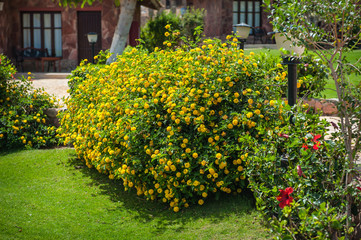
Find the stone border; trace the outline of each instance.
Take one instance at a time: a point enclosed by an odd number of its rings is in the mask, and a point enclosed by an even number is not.
[[[48,117],[50,125],[57,127],[61,126],[60,125],[60,122],[58,116],[57,118],[57,114],[61,111],[64,111],[68,109],[66,108],[48,108],[50,109],[46,109],[44,112]]]
[[[308,100],[303,100],[304,105],[305,104],[308,104],[310,108],[317,112],[321,111],[323,116],[337,116],[338,112],[337,106],[336,105],[338,101],[337,99],[306,99]]]

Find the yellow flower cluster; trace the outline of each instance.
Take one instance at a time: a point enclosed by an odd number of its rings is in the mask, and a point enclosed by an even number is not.
[[[33,89],[29,82],[31,79],[31,72],[29,72],[27,78],[24,77],[16,81],[9,81],[5,78],[0,81],[0,150],[14,148],[19,148],[23,147],[32,148],[37,148],[54,145],[56,143],[55,136],[56,134],[55,127],[49,126],[44,110],[50,107],[55,107],[54,102],[58,101],[53,97],[52,97],[41,89]],[[14,68],[7,69],[11,64],[0,64],[0,74],[5,75],[14,72]],[[3,57],[1,54],[0,59]]]
[[[151,200],[158,199],[168,204],[175,212],[194,203],[201,205],[210,194],[219,191],[230,193],[240,193],[245,185],[244,169],[249,161],[248,146],[243,146],[239,141],[239,137],[246,136],[262,139],[261,123],[276,117],[270,113],[278,106],[276,102],[267,99],[275,99],[277,91],[266,86],[282,73],[274,65],[272,71],[262,68],[262,64],[255,54],[246,55],[234,45],[213,40],[205,40],[202,46],[186,50],[156,50],[150,54],[135,47],[126,52],[114,63],[101,67],[89,64],[81,66],[74,72],[70,83],[73,87],[71,95],[67,102],[68,110],[62,117],[62,126],[58,133],[65,139],[65,143],[72,142],[80,159],[84,159],[88,167],[95,167],[99,172],[108,174],[110,178],[122,179],[125,189],[135,188],[138,195],[142,195]]]

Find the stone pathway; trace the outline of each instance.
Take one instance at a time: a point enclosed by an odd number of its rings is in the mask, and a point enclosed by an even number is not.
[[[69,74],[71,73],[32,73],[31,75],[33,79],[32,84],[34,88],[44,88],[44,90],[48,93],[52,95],[54,95],[60,100],[60,104],[64,104],[62,98],[64,97],[68,97],[69,95],[67,92],[68,88],[69,90],[67,76],[71,75]],[[16,77],[24,76],[26,77],[29,75],[26,73],[19,73]]]

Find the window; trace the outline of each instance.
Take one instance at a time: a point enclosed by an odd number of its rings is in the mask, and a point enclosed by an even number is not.
[[[21,15],[22,29],[22,33],[23,47],[46,48],[48,49],[49,56],[58,57],[62,57],[62,39],[61,16],[61,12],[22,12]]]
[[[240,23],[245,23],[253,27],[260,27],[261,25],[261,1],[255,0],[251,0],[245,1],[247,0],[234,0],[233,3],[233,25]]]

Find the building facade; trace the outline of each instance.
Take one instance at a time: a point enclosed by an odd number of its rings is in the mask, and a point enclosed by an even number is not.
[[[115,29],[121,9],[114,4],[114,0],[104,0],[101,2],[96,2],[90,6],[86,4],[84,8],[76,7],[60,7],[57,3],[52,0],[5,0],[2,11],[0,11],[0,53],[4,53],[11,58],[15,58],[19,49],[28,48],[47,49],[49,57],[54,57],[61,58],[61,65],[62,71],[69,71],[75,68],[81,59],[91,59],[91,46],[88,41],[87,37],[87,33],[94,32],[98,34],[98,40],[94,46],[96,53],[110,48]],[[135,40],[139,38],[140,26],[140,4],[138,3],[130,31],[128,44],[133,45],[137,44]],[[161,5],[156,5],[154,0],[145,0],[140,2],[148,7],[157,8]]]
[[[201,8],[206,9],[205,24],[204,32],[206,37],[226,39],[224,38],[235,30],[234,25],[240,23],[246,23],[252,27],[251,34],[248,40],[248,43],[269,43],[266,35],[268,32],[272,32],[272,26],[269,21],[267,13],[262,5],[264,1],[258,0],[161,0],[164,7],[159,11],[171,11],[181,16],[188,7]],[[157,14],[150,10],[151,14],[147,13],[148,9],[142,11],[142,16],[146,20]]]
[[[261,31],[265,33],[272,31],[272,26],[268,19],[268,15],[262,6],[263,2],[260,0],[187,0],[187,5],[196,8],[204,8],[207,12],[205,20],[205,35],[208,37],[215,37],[224,39],[226,35],[231,34],[234,30],[233,25],[240,23],[246,23],[252,27],[251,34],[248,40],[251,43],[255,43],[254,38],[255,31]],[[264,42],[267,39],[260,39],[256,41]]]

